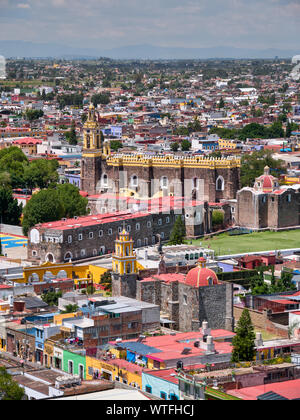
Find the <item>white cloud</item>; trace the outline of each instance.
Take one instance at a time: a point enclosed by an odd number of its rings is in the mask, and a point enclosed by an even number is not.
[[[156,45],[201,47],[223,45],[258,48],[275,47],[296,48],[300,33],[300,0],[168,0],[20,0],[0,0],[1,16],[0,21],[2,32],[5,26],[5,38],[11,37],[16,39],[16,19],[22,20],[22,25],[18,24],[18,35],[20,39],[42,42],[57,42],[83,46],[88,43],[93,47],[99,46],[109,48],[124,45],[151,43]]]

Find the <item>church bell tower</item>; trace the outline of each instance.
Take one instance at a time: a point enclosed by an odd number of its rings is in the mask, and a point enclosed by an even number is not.
[[[136,299],[137,266],[136,255],[133,250],[133,245],[134,241],[131,239],[129,234],[124,227],[123,231],[119,235],[115,242],[115,252],[112,257],[112,296],[124,296]]]
[[[92,195],[97,193],[97,183],[101,177],[102,157],[102,137],[100,125],[97,118],[95,107],[91,104],[89,108],[88,118],[83,128],[83,138],[84,142],[82,159],[81,170],[81,190],[85,191]]]

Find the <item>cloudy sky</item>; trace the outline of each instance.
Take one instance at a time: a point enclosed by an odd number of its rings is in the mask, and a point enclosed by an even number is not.
[[[0,0],[0,40],[17,40],[58,43],[76,47],[88,47],[106,49],[129,45],[150,44],[159,46],[200,47],[229,46],[260,49],[269,48],[294,49],[300,49],[300,0],[103,0]]]

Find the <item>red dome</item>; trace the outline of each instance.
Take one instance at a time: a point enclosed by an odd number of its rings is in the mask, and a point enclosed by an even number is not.
[[[275,187],[278,187],[278,180],[274,176],[270,175],[270,169],[267,165],[264,170],[264,175],[262,175],[256,179],[256,186],[261,190],[264,192],[272,192]]]
[[[193,268],[195,269],[190,270],[186,277],[185,284],[195,287],[201,287],[206,286],[217,285],[218,283],[218,279],[216,274],[213,270],[206,268],[202,268],[198,266],[199,267]]]

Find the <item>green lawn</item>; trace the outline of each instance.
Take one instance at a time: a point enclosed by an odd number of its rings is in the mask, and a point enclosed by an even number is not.
[[[287,249],[300,248],[300,230],[290,230],[292,231],[270,232],[269,231],[236,236],[230,236],[226,233],[212,238],[195,240],[191,243],[195,245],[202,243],[202,246],[209,247],[215,251],[216,255],[224,255],[254,252]]]

